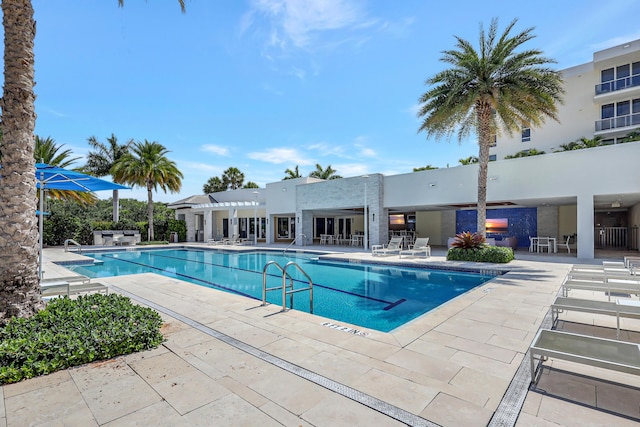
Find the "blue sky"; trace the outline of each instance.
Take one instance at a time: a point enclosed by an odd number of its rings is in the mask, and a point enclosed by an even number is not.
[[[202,192],[203,183],[232,165],[245,173],[245,180],[264,185],[284,178],[284,171],[297,165],[305,176],[318,164],[332,166],[344,178],[367,173],[399,174],[427,164],[439,167],[457,166],[458,159],[478,154],[475,140],[428,140],[424,134],[418,134],[417,99],[427,89],[423,81],[445,67],[440,61],[441,51],[455,47],[454,34],[477,44],[480,23],[487,27],[493,17],[499,18],[501,31],[513,18],[518,18],[517,31],[532,26],[537,37],[524,46],[541,49],[560,69],[589,62],[594,51],[640,38],[640,28],[637,23],[640,0],[617,0],[613,2],[568,0],[527,2],[503,1],[457,1],[450,5],[419,0],[390,1],[368,0],[186,0],[187,12],[181,14],[177,0],[126,0],[124,8],[117,8],[117,0],[33,0],[37,24],[36,47],[36,135],[51,137],[84,159],[89,149],[86,139],[94,134],[102,142],[113,133],[121,142],[146,140],[162,143],[185,176],[180,194],[158,192],[153,199],[168,202]],[[122,196],[147,200],[144,190],[123,191]]]

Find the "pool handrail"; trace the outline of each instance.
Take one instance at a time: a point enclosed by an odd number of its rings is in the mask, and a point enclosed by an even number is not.
[[[282,289],[282,312],[286,311],[286,296],[290,295],[291,301],[291,305],[293,308],[293,294],[299,292],[309,290],[310,294],[310,298],[309,302],[310,306],[310,313],[313,313],[313,282],[309,275],[295,262],[291,261],[286,264],[284,268],[276,261],[272,260],[272,261],[267,262],[263,268],[262,299],[262,306],[266,306],[266,295],[268,291],[278,290]],[[266,278],[267,271],[270,265],[275,265],[282,273],[282,285],[274,287],[268,288],[267,289]],[[293,265],[309,280],[309,287],[306,288],[294,289],[294,279],[287,271],[288,268]],[[289,286],[287,286],[287,276],[289,279]]]

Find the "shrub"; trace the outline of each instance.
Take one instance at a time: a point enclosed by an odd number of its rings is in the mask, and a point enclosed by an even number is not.
[[[448,250],[447,255],[447,260],[458,261],[487,262],[492,263],[508,263],[514,259],[514,254],[512,249],[508,247],[500,247],[483,245],[481,248],[470,249],[466,249],[458,247],[453,247]]]
[[[472,233],[467,231],[462,233],[456,234],[455,238],[451,245],[455,248],[466,249],[478,249],[483,247],[485,240],[483,236],[477,233]]]
[[[163,340],[160,330],[162,320],[159,314],[152,309],[132,304],[129,298],[115,294],[92,294],[79,297],[73,300],[66,297],[54,299],[48,303],[46,308],[30,318],[13,318],[4,327],[0,328],[0,384],[12,383],[70,367],[157,347]]]

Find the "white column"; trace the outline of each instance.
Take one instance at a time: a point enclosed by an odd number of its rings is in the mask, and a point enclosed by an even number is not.
[[[594,209],[593,194],[585,194],[577,196],[577,258],[593,259],[595,255],[594,250]]]

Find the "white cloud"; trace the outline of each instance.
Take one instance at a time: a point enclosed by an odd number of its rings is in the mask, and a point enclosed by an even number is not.
[[[225,147],[213,144],[206,144],[201,147],[201,151],[208,152],[221,156],[223,156],[227,157],[230,155],[229,150]]]
[[[356,163],[351,163],[349,164],[340,164],[332,165],[332,168],[337,171],[337,174],[343,177],[351,177],[363,175],[368,173],[368,165],[364,164]]]
[[[335,156],[339,157],[348,158],[348,157],[345,153],[344,147],[337,145],[332,145],[328,143],[324,142],[316,143],[307,146],[306,148],[309,150],[318,152],[322,157],[331,156]]]
[[[286,148],[271,148],[264,151],[258,152],[252,152],[248,154],[248,157],[252,159],[275,164],[282,164],[284,163],[302,165],[310,165],[315,163],[300,153],[296,149]]]
[[[347,0],[254,0],[252,4],[253,10],[270,17],[273,30],[271,37],[271,44],[282,46],[285,40],[299,48],[306,47],[310,42],[312,34],[317,32],[342,29],[359,25],[364,21],[364,13],[356,2]]]
[[[197,171],[216,174],[221,172],[222,168],[217,166],[206,163],[193,162],[189,161],[179,161],[179,168],[185,171],[189,171],[189,173],[193,173],[193,172]]]

